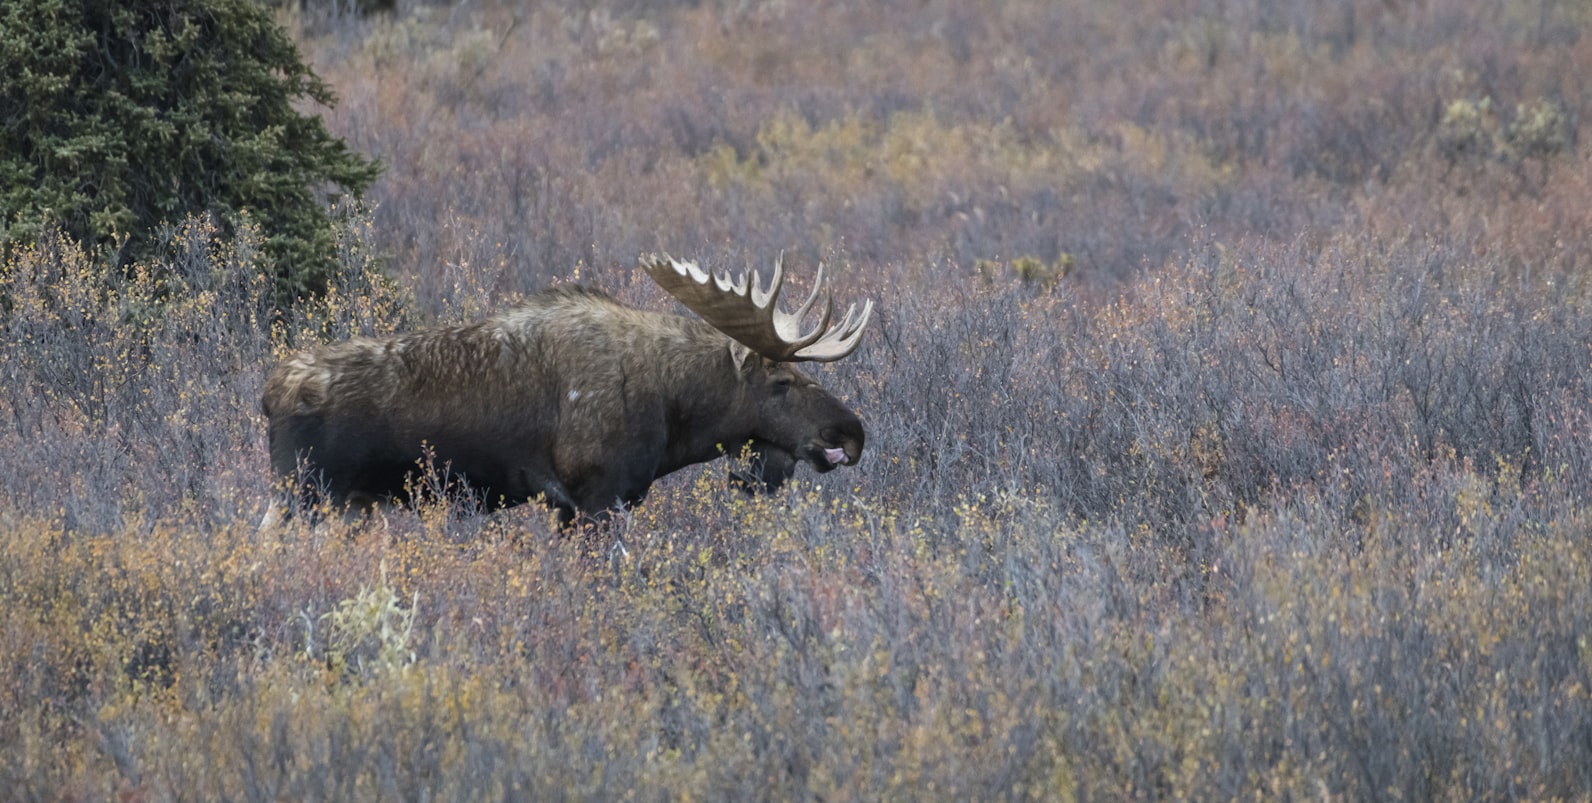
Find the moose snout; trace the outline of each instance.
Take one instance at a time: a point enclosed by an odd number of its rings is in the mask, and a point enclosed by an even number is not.
[[[865,442],[865,434],[860,420],[853,419],[824,429],[820,433],[824,442],[839,447],[828,451],[843,451],[845,460],[831,459],[833,463],[843,465],[855,465],[860,458]]]

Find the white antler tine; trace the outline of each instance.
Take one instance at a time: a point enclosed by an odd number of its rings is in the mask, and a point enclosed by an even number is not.
[[[857,314],[857,308],[855,304],[849,305],[842,319],[831,331],[834,340],[844,340],[852,337],[864,329],[872,311],[872,300],[866,302],[860,315]]]
[[[783,261],[784,252],[782,250],[776,259],[773,275],[770,279],[766,290],[759,287],[757,282],[754,282],[751,298],[754,305],[761,309],[777,310],[775,303],[782,286],[784,276]]]
[[[856,304],[850,304],[847,308],[839,323],[827,331],[830,339],[843,339],[851,335],[855,326]]]
[[[869,299],[865,301],[862,311],[854,325],[856,331],[861,331],[865,329],[871,318],[871,315],[874,308],[873,300]]]
[[[705,278],[693,262],[677,260],[665,252],[664,254],[650,256],[649,260],[653,265],[662,267],[675,274],[684,277],[700,282]]]
[[[825,267],[824,263],[820,262],[818,268],[817,274],[808,297],[804,301],[793,314],[796,319],[800,320],[805,318],[818,297],[820,290],[824,289],[824,281]]]
[[[797,351],[792,357],[798,359],[822,362],[828,362],[838,360],[852,353],[857,347],[871,315],[873,305],[871,300],[866,303],[860,316],[855,315],[856,309],[854,304],[849,307],[840,324],[826,331],[824,336],[819,341]]]

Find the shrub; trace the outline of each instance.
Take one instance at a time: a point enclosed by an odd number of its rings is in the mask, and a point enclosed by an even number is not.
[[[296,47],[265,9],[247,0],[170,0],[133,4],[104,0],[0,0],[0,70],[10,77],[0,88],[0,107],[12,109],[0,134],[0,217],[7,254],[20,243],[37,241],[53,222],[121,268],[152,255],[161,225],[175,225],[193,213],[214,213],[228,234],[248,218],[260,225],[277,303],[324,291],[335,270],[334,221],[321,196],[325,186],[358,197],[378,173],[378,165],[352,152],[315,117],[301,113],[293,105],[305,99],[330,106],[333,92],[300,59]]]

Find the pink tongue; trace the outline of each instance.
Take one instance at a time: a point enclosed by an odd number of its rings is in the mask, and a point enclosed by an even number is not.
[[[837,448],[827,448],[824,452],[826,459],[831,463],[837,465],[844,465],[848,463],[847,457],[843,449]]]

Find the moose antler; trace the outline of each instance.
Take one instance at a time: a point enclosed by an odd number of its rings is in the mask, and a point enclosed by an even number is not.
[[[783,255],[778,259],[768,288],[762,288],[755,273],[748,271],[732,280],[727,273],[711,277],[694,263],[678,261],[668,256],[645,255],[641,265],[660,286],[712,326],[765,358],[784,362],[807,361],[828,362],[838,360],[855,351],[871,315],[872,301],[867,301],[859,316],[853,303],[838,324],[830,328],[834,299],[826,292],[826,306],[818,326],[805,335],[801,333],[802,323],[823,289],[824,269],[821,264],[811,293],[794,313],[782,312],[775,303],[783,282]]]

